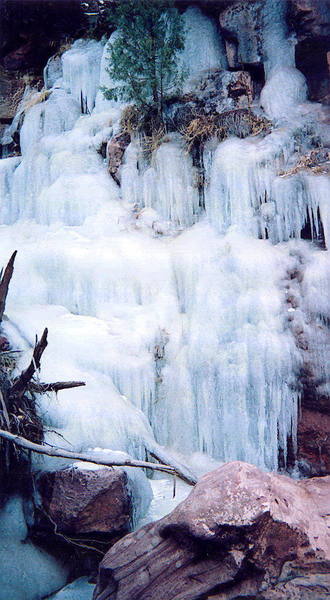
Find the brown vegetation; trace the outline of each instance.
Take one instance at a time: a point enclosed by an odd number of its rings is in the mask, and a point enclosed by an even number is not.
[[[263,117],[258,117],[248,109],[236,109],[220,113],[206,114],[202,113],[196,114],[180,131],[185,140],[188,151],[192,150],[195,145],[204,145],[206,141],[214,137],[221,141],[232,135],[239,137],[246,137],[249,135],[256,135],[269,132],[271,124],[268,120]]]

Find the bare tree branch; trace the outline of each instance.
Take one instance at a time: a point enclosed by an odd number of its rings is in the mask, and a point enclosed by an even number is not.
[[[6,267],[3,273],[1,273],[0,286],[0,323],[2,322],[3,316],[5,310],[6,300],[8,292],[9,285],[13,274],[15,258],[16,258],[17,251],[15,251],[10,258]]]
[[[37,383],[32,381],[28,385],[28,389],[33,392],[43,394],[48,392],[53,391],[57,392],[64,389],[69,389],[77,387],[85,386],[86,384],[85,382],[79,381],[53,382],[55,383]]]
[[[32,359],[28,367],[15,379],[10,391],[10,395],[15,395],[19,397],[23,396],[23,395],[27,388],[30,381],[34,375],[36,371],[40,368],[40,363],[42,355],[48,343],[47,340],[48,330],[46,327],[40,340],[36,338],[36,342],[34,350]]]
[[[0,429],[0,437],[12,442],[16,445],[27,450],[53,457],[67,458],[73,460],[92,463],[105,466],[122,466],[140,468],[146,468],[167,473],[173,475],[177,476],[192,486],[196,481],[193,482],[189,479],[180,471],[176,468],[169,465],[159,464],[131,459],[115,460],[111,457],[108,461],[106,458],[106,454],[104,459],[98,459],[92,454],[78,453],[50,446],[50,447],[34,443],[22,437]]]

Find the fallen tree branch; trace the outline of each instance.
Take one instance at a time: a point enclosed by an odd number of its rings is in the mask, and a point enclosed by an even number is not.
[[[79,381],[53,382],[55,383],[37,383],[32,381],[28,385],[28,389],[33,392],[43,394],[48,392],[53,391],[57,392],[61,390],[84,386],[86,385],[85,382]]]
[[[191,485],[195,485],[187,477],[175,468],[175,467],[163,464],[159,464],[131,459],[121,459],[115,460],[112,458],[108,460],[105,458],[101,460],[96,458],[93,454],[79,453],[69,451],[51,446],[49,447],[34,443],[20,436],[16,435],[4,430],[0,429],[0,437],[7,440],[24,449],[41,454],[53,457],[65,458],[77,461],[87,462],[109,467],[114,466],[119,466],[141,468],[146,468],[167,473],[173,475],[175,475],[182,479]]]
[[[42,355],[48,343],[47,340],[48,330],[46,327],[40,340],[36,338],[36,342],[33,353],[32,359],[28,367],[15,379],[10,391],[10,394],[20,397],[23,395],[27,388],[30,381],[34,375],[36,371],[40,369],[40,363]]]
[[[15,258],[16,258],[17,251],[15,251],[10,258],[6,267],[3,273],[1,271],[0,288],[0,324],[2,321],[5,309],[6,300],[8,292],[9,285],[13,274]]]
[[[172,454],[158,444],[153,440],[145,440],[146,448],[150,455],[161,463],[165,463],[169,465],[173,468],[180,478],[190,485],[194,486],[197,482],[197,478],[192,471],[171,455]]]

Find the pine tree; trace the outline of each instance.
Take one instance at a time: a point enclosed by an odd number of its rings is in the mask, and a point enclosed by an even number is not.
[[[117,27],[117,36],[113,42],[109,51],[109,60],[108,73],[116,84],[113,89],[103,89],[104,94],[107,99],[122,100],[135,103],[139,108],[152,106],[156,108],[158,113],[162,114],[164,100],[167,95],[175,93],[179,90],[183,77],[183,73],[178,66],[177,61],[178,52],[184,47],[184,28],[183,19],[173,5],[172,0],[123,0],[117,4],[112,16],[112,23]]]

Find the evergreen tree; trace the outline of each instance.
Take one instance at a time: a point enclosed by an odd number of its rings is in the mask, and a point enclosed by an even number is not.
[[[117,35],[109,51],[109,60],[108,73],[116,85],[113,89],[103,89],[106,99],[122,100],[135,103],[139,108],[153,105],[161,115],[165,97],[169,94],[177,92],[182,82],[183,74],[177,64],[177,54],[184,46],[184,27],[183,20],[177,10],[173,7],[172,0],[122,0],[115,6],[111,21],[117,29]]]

